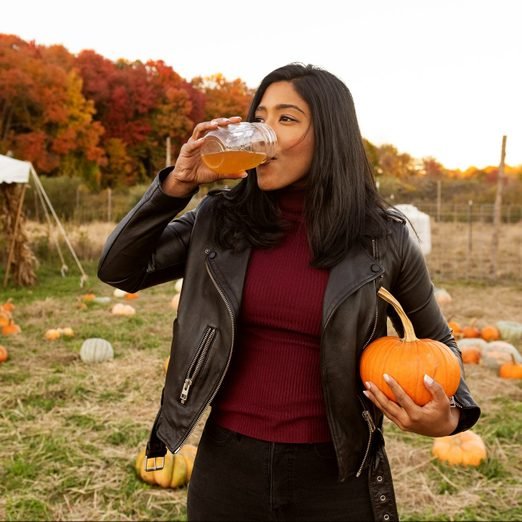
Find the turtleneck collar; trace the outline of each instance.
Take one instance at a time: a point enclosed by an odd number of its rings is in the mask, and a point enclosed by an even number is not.
[[[278,191],[277,196],[277,202],[282,214],[283,219],[290,221],[297,221],[301,222],[304,221],[304,211],[305,189],[290,186]]]

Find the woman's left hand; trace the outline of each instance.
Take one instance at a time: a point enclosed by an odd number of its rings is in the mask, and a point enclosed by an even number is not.
[[[387,398],[385,394],[372,382],[365,383],[366,387],[365,394],[382,412],[402,430],[433,437],[445,436],[451,434],[457,426],[460,416],[460,409],[450,407],[450,402],[443,389],[440,385],[428,376],[424,377],[424,383],[432,396],[432,400],[423,406],[419,406],[408,396],[397,382],[390,376],[385,375],[385,379],[397,399],[395,402]]]

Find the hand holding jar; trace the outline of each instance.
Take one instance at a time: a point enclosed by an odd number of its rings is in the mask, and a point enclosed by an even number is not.
[[[273,130],[265,124],[241,122],[241,117],[221,118],[206,122],[199,123],[195,128],[191,137],[181,148],[175,168],[165,181],[163,189],[173,195],[181,195],[190,193],[199,184],[209,183],[222,179],[240,179],[247,176],[246,170],[254,167],[270,159],[275,153],[276,136]]]

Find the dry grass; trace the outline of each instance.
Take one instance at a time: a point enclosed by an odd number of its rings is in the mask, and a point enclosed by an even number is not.
[[[22,334],[2,341],[10,351],[10,360],[0,366],[0,505],[0,520],[183,520],[185,515],[186,490],[164,490],[146,485],[136,478],[133,465],[138,448],[145,443],[158,406],[163,379],[163,362],[169,351],[173,314],[169,304],[174,291],[173,285],[164,285],[144,291],[133,304],[137,310],[136,316],[128,318],[110,316],[109,305],[80,306],[79,296],[88,290],[79,288],[76,277],[63,278],[48,270],[40,275],[40,285],[30,290],[16,290],[9,293],[17,306],[14,316],[23,329]],[[521,494],[522,456],[521,383],[499,380],[491,370],[478,366],[467,368],[467,380],[484,413],[475,430],[484,437],[490,454],[488,462],[476,469],[449,468],[431,459],[431,439],[401,432],[388,422],[385,431],[402,520],[521,520],[522,513],[519,501]],[[486,323],[501,319],[522,321],[521,285],[492,287],[438,282],[453,295],[453,301],[443,311],[463,323],[475,317]],[[85,365],[78,359],[82,339],[100,336],[112,341],[116,359],[97,365]],[[74,338],[49,342],[42,339],[46,328],[71,326],[77,334]],[[112,289],[95,279],[92,262],[88,267],[91,277],[88,289],[99,295],[112,296]],[[203,423],[203,418],[188,441],[197,444]],[[108,232],[98,228],[97,233],[101,243]]]
[[[432,237],[432,251],[427,259],[432,275],[438,278],[468,280],[483,280],[491,277],[492,261],[492,237],[494,229],[492,224],[478,222],[472,223],[471,228],[468,223],[451,222],[433,223],[431,231]],[[503,224],[500,230],[497,254],[496,273],[499,280],[521,281],[522,277],[522,222],[513,224]]]

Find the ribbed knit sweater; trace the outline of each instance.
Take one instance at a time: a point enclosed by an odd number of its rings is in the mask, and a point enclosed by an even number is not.
[[[238,325],[238,335],[230,367],[222,389],[214,401],[213,416],[216,422],[223,427],[257,439],[277,442],[304,443],[325,442],[331,440],[326,417],[320,370],[320,343],[322,308],[329,271],[310,267],[311,253],[307,238],[303,209],[304,191],[292,189],[279,191],[279,203],[283,219],[291,223],[292,227],[278,246],[268,249],[253,249],[247,270]]]

